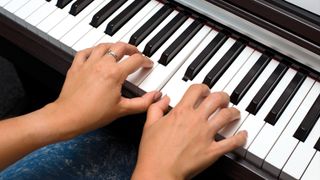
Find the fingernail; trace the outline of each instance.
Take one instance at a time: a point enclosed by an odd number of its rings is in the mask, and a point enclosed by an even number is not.
[[[248,137],[248,132],[245,130],[241,130],[243,131],[239,131],[244,134],[245,134],[246,138]]]
[[[153,97],[153,101],[156,102],[157,101],[161,98],[162,94],[160,91],[157,91],[154,95]]]

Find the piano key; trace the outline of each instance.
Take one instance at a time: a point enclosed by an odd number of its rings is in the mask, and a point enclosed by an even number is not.
[[[275,102],[280,98],[281,94],[285,89],[291,80],[294,76],[296,72],[292,69],[289,69],[274,90],[270,95],[266,101],[256,115],[249,114],[247,118],[238,130],[237,132],[241,131],[242,130],[246,130],[248,133],[248,135],[246,143],[243,147],[243,149],[239,150],[239,154],[244,155],[245,155],[246,151],[249,147],[255,138],[256,136],[263,127],[265,123],[264,119],[267,114],[271,109]]]
[[[249,148],[246,156],[247,160],[251,161],[251,162],[260,167],[262,166],[262,164],[268,153],[271,149],[273,145],[281,134],[282,132],[290,121],[292,117],[301,104],[302,102],[313,85],[315,81],[314,80],[310,78],[306,78],[305,80],[283,113],[280,117],[276,125],[274,126],[266,122],[264,126]]]
[[[92,26],[96,28],[101,25],[104,21],[120,7],[127,1],[125,0],[111,0],[111,1],[94,15],[90,23]]]
[[[129,43],[134,45],[137,46],[145,39],[148,35],[149,34],[174,10],[168,5],[165,5],[155,14],[133,34],[129,41]],[[126,42],[128,42],[127,40]]]
[[[320,151],[320,136],[317,142],[314,147],[316,150]]]
[[[7,4],[13,0],[0,0],[0,6],[3,7]]]
[[[280,178],[285,179],[293,178],[294,179],[300,179],[302,176],[313,156],[315,155],[316,151],[313,147],[316,142],[318,137],[320,134],[320,120],[318,120],[305,142],[301,142],[301,140],[290,157],[286,163],[280,175]]]
[[[320,83],[316,82],[308,93],[306,97],[295,113],[293,117],[280,136],[277,141],[273,146],[271,150],[268,154],[263,164],[263,169],[272,174],[279,177],[280,171],[284,166],[291,154],[295,148],[299,141],[295,138],[293,136],[294,133],[311,107],[316,98],[319,94],[320,90]]]
[[[16,10],[15,15],[21,18],[21,19],[25,19],[26,18],[40,7],[45,3],[47,2],[40,0],[32,0],[30,1],[17,11]]]
[[[58,9],[58,8],[52,13],[47,17],[40,22],[36,27],[44,32],[48,32],[49,31],[60,22],[68,15],[68,12],[71,7],[72,4],[70,3],[63,9]]]
[[[143,52],[145,55],[151,57],[154,53],[178,28],[187,20],[187,16],[183,13],[180,12],[155,36],[147,43]]]
[[[124,10],[112,20],[111,20],[107,26],[105,33],[111,36],[113,36],[126,22],[138,12],[141,8],[147,4],[149,0],[136,0],[131,4]]]
[[[142,89],[146,91],[159,90],[163,87],[172,76],[177,70],[185,61],[192,52],[207,34],[209,33],[210,29],[209,27],[205,26],[197,33],[175,57],[171,62],[171,63],[166,66],[160,65],[162,64],[157,64],[150,73],[143,81],[139,86]],[[173,34],[173,36],[169,38],[167,42],[150,58],[152,59],[159,59],[164,50],[174,41],[170,40],[175,40],[182,32],[178,33],[180,34]],[[191,20],[190,18],[182,25],[186,25],[189,26],[192,22],[187,24],[185,23]],[[186,27],[183,29],[179,28],[178,30],[185,31]]]
[[[193,79],[206,64],[225,42],[228,38],[224,33],[220,32],[219,33],[208,45],[201,53],[199,56],[197,56],[195,60],[191,63],[187,69],[183,78],[185,81],[188,80],[193,80]]]
[[[120,41],[122,37],[126,35],[133,27],[139,26],[138,22],[144,21],[144,18],[148,18],[148,14],[153,11],[154,8],[159,4],[157,1],[151,0],[148,4],[143,7],[134,17],[130,19],[130,21],[123,26],[118,32],[111,37],[110,36],[105,34],[104,32],[106,25],[111,21],[112,17],[106,19],[104,23],[100,26],[97,28],[93,28],[74,45],[73,46],[74,49],[77,50],[83,49],[89,46],[92,46],[101,42],[115,42]]]
[[[203,83],[208,85],[210,89],[214,85],[222,75],[233,62],[236,58],[246,46],[242,40],[237,40],[237,41],[228,51],[219,61],[208,74],[205,78],[203,82]]]
[[[309,134],[314,127],[317,121],[320,116],[320,95],[319,95],[309,111],[296,131],[294,135],[294,137],[303,142],[306,140]]]
[[[57,0],[53,0],[53,1],[48,2],[44,4],[25,19],[28,23],[34,26],[36,26],[38,24],[45,18],[49,15],[56,9],[55,5],[57,2]]]
[[[57,7],[62,9],[63,8],[69,4],[72,0],[58,0],[57,4],[56,5]]]
[[[76,16],[69,15],[62,21],[58,24],[53,29],[48,32],[49,35],[58,40],[60,39],[69,31],[87,16],[91,13],[94,13],[98,9],[102,8],[101,5],[104,5],[108,3],[110,1],[96,0],[86,8],[82,11]]]
[[[212,39],[213,39],[217,36],[218,32],[214,30],[211,30],[205,38],[200,43],[197,47],[190,55],[183,65],[178,70],[168,82],[161,90],[163,94],[167,94],[170,98],[170,106],[174,107],[180,100],[183,95],[187,89],[191,84],[188,82],[182,80],[182,78],[184,74],[190,63],[192,63],[197,56],[206,48]]]
[[[72,15],[76,16],[79,13],[91,3],[94,1],[92,0],[77,0],[77,1],[73,3],[69,13]]]
[[[316,178],[320,177],[320,170],[319,172],[320,166],[320,152],[317,152],[314,156],[303,175],[301,179],[302,180],[312,180]]]
[[[28,2],[30,0],[15,0],[11,1],[3,7],[8,11],[12,13],[16,12],[18,10]]]
[[[203,24],[200,20],[196,20],[191,24],[190,24],[188,28],[169,46],[162,54],[159,61],[158,62],[166,67],[171,61],[179,52],[190,40],[203,26]]]
[[[276,122],[279,117],[288,104],[299,87],[300,87],[306,76],[305,74],[298,72],[300,73],[297,73],[293,80],[290,83],[286,89],[286,90],[282,95],[281,97],[276,103],[265,119],[265,121],[273,125],[277,123]]]
[[[254,51],[254,49],[247,46],[240,54],[231,65],[227,70],[215,84],[211,89],[212,92],[219,91],[223,91],[223,90],[231,80],[232,79],[234,78],[235,74],[239,71],[249,58],[252,54]]]
[[[238,103],[253,83],[263,70],[270,60],[270,57],[265,54],[263,54],[258,60],[255,64],[250,70],[247,75],[243,78],[239,84],[233,92],[230,97],[230,101],[235,104],[239,104]]]
[[[246,109],[248,112],[255,115],[267,98],[273,90],[283,76],[287,69],[288,69],[286,65],[282,63],[281,62],[271,75],[259,91],[254,97],[253,99]]]
[[[261,74],[253,84],[248,91],[241,100],[238,105],[234,106],[235,107],[239,110],[241,114],[241,118],[237,121],[228,126],[218,133],[224,137],[230,137],[236,133],[237,131],[246,120],[246,118],[249,114],[245,109],[251,101],[253,97],[253,95],[257,93],[262,86],[267,80],[270,74],[271,74],[278,64],[278,62],[274,60],[271,60]]]

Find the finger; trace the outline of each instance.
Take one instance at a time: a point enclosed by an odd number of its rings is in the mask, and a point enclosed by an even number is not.
[[[198,103],[201,98],[202,101],[202,99],[210,94],[210,91],[207,85],[203,84],[192,84],[188,89],[178,104],[180,106],[188,106],[195,107],[197,103]]]
[[[97,44],[99,45],[95,46],[91,54],[90,59],[91,60],[98,60],[102,58],[103,56],[104,58],[104,56],[109,48],[110,48],[112,44],[110,43],[100,43],[102,44]]]
[[[198,108],[198,109],[204,116],[208,118],[211,114],[212,114],[219,108],[224,108],[228,106],[229,102],[229,98],[228,94],[227,94],[223,92],[214,92],[216,93],[212,93],[205,98],[201,103]]]
[[[70,67],[78,67],[85,63],[85,62],[89,57],[91,54],[93,50],[93,48],[88,48],[77,52],[72,63],[72,66]]]
[[[213,135],[217,133],[218,131],[231,122],[240,118],[240,111],[237,109],[233,107],[229,107],[231,108],[224,108],[222,109],[209,120],[209,123],[211,127]]]
[[[157,91],[153,91],[145,94],[141,97],[131,98],[133,99],[126,98],[122,98],[120,102],[121,112],[125,115],[137,113],[146,111],[149,106],[154,102],[158,100],[161,96],[162,95],[161,92]]]
[[[124,79],[126,79],[128,75],[134,72],[141,67],[150,68],[153,66],[153,62],[145,56],[139,53],[135,53],[137,54],[134,54],[128,58],[124,60],[119,63],[121,69],[124,74]]]
[[[214,154],[220,156],[237,148],[243,146],[246,142],[247,137],[248,135],[246,131],[240,131],[235,135],[231,137],[225,139],[218,142],[213,142],[212,144],[212,148],[214,152],[215,150]]]
[[[170,100],[168,96],[164,96],[161,100],[153,104],[152,104],[148,110],[147,115],[147,119],[145,125],[145,127],[149,127],[162,117],[167,110],[169,105]]]
[[[125,55],[129,55],[130,56],[136,53],[139,53],[139,50],[134,46],[133,45],[122,42],[116,42],[118,43],[114,43],[108,50],[110,50],[114,55],[115,56],[108,55],[104,56],[104,58],[108,58],[112,57],[115,61],[118,61],[122,59]]]

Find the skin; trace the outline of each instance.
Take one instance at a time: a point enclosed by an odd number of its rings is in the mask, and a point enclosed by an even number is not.
[[[148,110],[147,117],[141,141],[137,164],[132,179],[189,179],[210,165],[222,155],[244,144],[247,136],[246,132],[240,132],[232,137],[216,142],[213,137],[219,130],[232,121],[239,119],[240,113],[236,108],[228,108],[229,96],[222,92],[211,93],[207,86],[198,84],[190,87],[178,105],[165,115],[170,100],[168,96],[161,97],[161,93],[157,91],[150,92],[141,97],[128,99],[121,96],[121,87],[127,76],[141,67],[146,68],[152,67],[152,62],[140,53],[135,46],[119,42],[114,44],[101,44],[95,47],[86,49],[77,53],[67,75],[61,92],[57,100],[34,112],[0,122],[0,143],[2,147],[0,151],[0,170],[11,164],[31,152],[45,145],[71,139],[79,135],[107,125],[119,117]],[[106,54],[109,49],[117,54],[117,58]]]

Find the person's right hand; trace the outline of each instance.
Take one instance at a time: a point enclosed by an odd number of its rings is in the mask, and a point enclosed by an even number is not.
[[[165,97],[158,102],[150,106],[140,145],[137,165],[133,175],[133,179],[187,179],[192,177],[209,166],[214,162],[222,155],[244,144],[248,133],[242,131],[233,136],[217,142],[214,137],[218,131],[231,122],[240,118],[240,114],[238,110],[232,107],[228,107],[229,97],[226,93],[220,92],[214,93],[210,93],[209,88],[205,85],[193,85],[187,91],[179,104],[166,115],[164,115],[169,103],[169,98]]]

